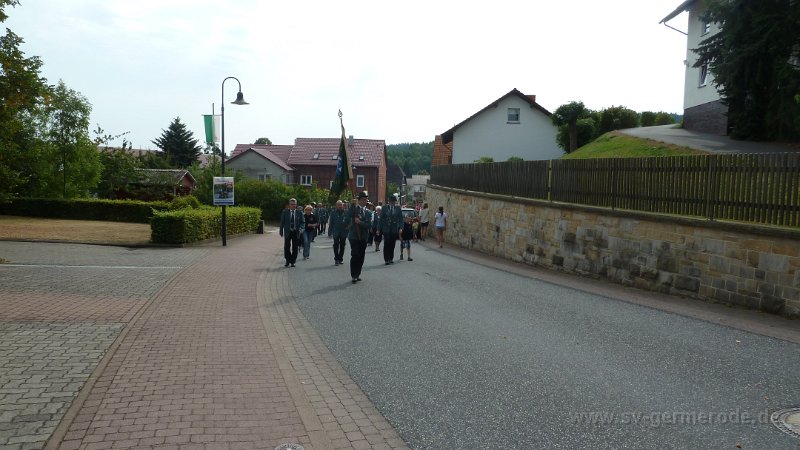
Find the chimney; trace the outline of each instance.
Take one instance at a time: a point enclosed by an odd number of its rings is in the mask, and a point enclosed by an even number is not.
[[[536,95],[529,95],[525,96],[528,97],[531,101],[535,103],[536,101]]]
[[[349,135],[348,141],[348,145],[351,147],[353,146],[354,142],[354,137],[353,135]]]

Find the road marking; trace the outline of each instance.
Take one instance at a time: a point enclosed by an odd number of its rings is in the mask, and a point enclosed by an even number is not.
[[[184,267],[178,266],[109,266],[87,265],[67,265],[45,264],[0,264],[0,268],[5,267],[11,267],[52,268],[78,268],[101,269],[122,269],[126,270],[133,269],[181,269]]]

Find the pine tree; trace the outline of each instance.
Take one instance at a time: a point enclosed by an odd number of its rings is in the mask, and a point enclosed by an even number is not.
[[[154,145],[161,149],[166,155],[169,160],[174,166],[184,168],[189,167],[199,156],[202,149],[198,144],[198,140],[193,137],[193,133],[185,128],[187,127],[181,122],[179,117],[176,117],[170,125],[167,130],[163,130],[161,137],[152,141]]]
[[[707,63],[723,101],[729,106],[728,119],[732,137],[741,139],[762,140],[800,140],[800,105],[793,99],[800,91],[800,0],[709,0],[706,20],[717,23],[721,28],[718,33],[701,42],[699,48],[693,50],[700,56],[694,66],[699,67]]]

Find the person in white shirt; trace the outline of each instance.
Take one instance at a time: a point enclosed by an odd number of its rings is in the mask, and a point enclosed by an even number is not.
[[[429,223],[429,215],[430,211],[427,203],[424,203],[421,210],[419,212],[420,234],[421,239],[424,241],[426,236]]]
[[[442,206],[440,206],[437,213],[435,215],[435,224],[437,235],[437,241],[439,245],[439,248],[443,248],[444,238],[444,232],[447,227],[447,215],[444,211]]]

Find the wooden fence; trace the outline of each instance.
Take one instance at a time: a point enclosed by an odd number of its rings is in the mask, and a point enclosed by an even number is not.
[[[606,207],[616,209],[662,213],[793,227],[800,227],[800,153],[780,153],[776,154],[745,154],[567,160],[531,161],[433,166],[431,176],[431,184],[481,192],[568,203]]]

